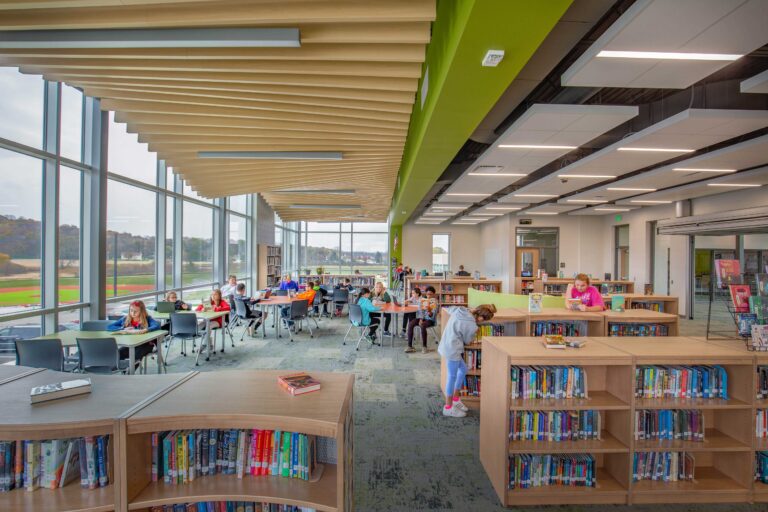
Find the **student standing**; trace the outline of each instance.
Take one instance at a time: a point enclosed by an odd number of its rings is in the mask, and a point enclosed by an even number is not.
[[[447,310],[451,315],[443,330],[441,341],[438,347],[438,352],[446,362],[447,370],[447,375],[445,387],[445,403],[442,414],[451,417],[465,417],[468,409],[461,401],[459,393],[463,385],[467,370],[466,364],[464,360],[464,346],[474,342],[479,323],[491,320],[497,311],[494,304],[489,305],[483,305],[471,310],[465,307],[451,307]]]
[[[159,330],[160,326],[159,322],[148,315],[145,304],[141,300],[136,300],[130,304],[128,314],[123,316],[107,326],[106,330],[118,334],[142,334],[148,332]],[[149,342],[135,347],[135,360],[137,363],[154,350],[154,342]],[[126,347],[120,347],[119,354],[121,359],[128,359],[130,350]]]
[[[370,327],[368,335],[372,343],[375,342],[376,335],[375,334],[378,326],[380,322],[380,318],[378,316],[372,317],[371,313],[380,311],[379,307],[374,306],[370,299],[371,293],[369,289],[365,287],[361,289],[357,304],[361,307],[362,313],[362,325]]]
[[[374,303],[391,303],[392,301],[391,297],[385,289],[383,283],[379,282],[375,282],[374,289],[371,295],[371,298]],[[384,316],[385,320],[384,329],[383,335],[387,336],[391,335],[390,334],[389,330],[392,317],[392,313],[385,313]]]
[[[572,309],[585,312],[590,311],[602,311],[606,308],[600,292],[597,288],[591,285],[589,276],[580,272],[576,277],[573,284],[569,284],[566,291],[566,309]]]
[[[428,328],[435,325],[438,312],[438,305],[436,297],[436,291],[434,287],[430,285],[425,290],[425,294],[421,298],[419,302],[419,308],[416,314],[416,318],[412,319],[408,324],[407,331],[408,347],[404,348],[406,353],[416,352],[413,346],[414,329],[418,325],[421,330],[422,344],[423,342],[422,353],[428,353],[427,340]]]

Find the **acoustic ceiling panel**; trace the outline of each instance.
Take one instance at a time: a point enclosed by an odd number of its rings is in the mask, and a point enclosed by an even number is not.
[[[83,89],[87,95],[101,98],[102,109],[116,111],[115,120],[125,124],[205,198],[260,192],[284,220],[337,220],[350,217],[349,205],[361,205],[354,219],[380,221],[387,219],[430,31],[436,12],[436,0],[390,0],[385,9],[377,2],[319,2],[268,0],[198,0],[190,2],[89,0],[85,1],[11,2],[0,9],[0,31],[34,30],[38,31],[94,29],[137,29],[150,30],[216,28],[225,35],[229,28],[298,28],[301,46],[296,48],[213,47],[83,48],[0,48],[0,65],[14,67]],[[200,158],[199,151],[232,152],[342,152],[341,161]],[[352,196],[278,192],[300,188],[316,190],[354,189]],[[294,204],[319,204],[322,209],[290,208]]]
[[[639,107],[630,106],[539,104],[534,104],[506,130],[449,189],[447,193],[494,193],[514,183],[523,177],[636,116]]]
[[[577,59],[561,77],[561,83],[566,86],[642,88],[685,88],[699,81],[731,63],[734,59],[751,52],[768,43],[768,3],[764,0],[638,0]],[[684,54],[674,58],[670,53]]]
[[[607,205],[601,206],[588,207],[569,212],[568,215],[579,216],[590,216],[613,215],[638,209],[641,207],[639,206],[628,206]]]
[[[676,201],[701,197],[732,191],[750,189],[768,185],[768,166],[719,177],[704,181],[685,185],[617,201],[616,204],[639,205],[644,206],[656,204],[670,203]],[[765,196],[768,197],[768,190]]]
[[[768,164],[768,134],[743,142],[672,164],[667,165],[632,177],[617,181],[568,197],[572,201],[586,201],[591,199],[609,201],[641,194],[648,189],[661,189],[725,175],[731,173],[726,171],[737,171]]]
[[[557,196],[573,192],[655,164],[660,163],[768,126],[768,111],[748,110],[688,109],[620,140],[516,191],[513,196],[546,194]]]
[[[755,93],[768,94],[768,70],[765,70],[757,75],[741,82],[740,87],[740,91],[743,93]]]

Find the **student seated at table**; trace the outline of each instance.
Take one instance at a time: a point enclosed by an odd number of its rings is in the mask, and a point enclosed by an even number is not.
[[[416,313],[416,317],[408,323],[407,332],[408,345],[405,349],[406,353],[416,352],[413,346],[414,329],[420,326],[423,345],[422,349],[422,353],[427,353],[427,329],[435,325],[438,311],[438,305],[436,297],[436,289],[432,286],[428,286],[425,291],[426,293],[419,299],[419,308]]]
[[[178,298],[177,293],[173,291],[166,292],[165,301],[174,303],[174,308],[176,311],[185,310],[190,310],[190,306],[186,303]]]
[[[279,289],[282,290],[289,290],[298,291],[298,283],[293,281],[290,274],[286,273],[283,277],[283,279],[280,284]]]
[[[376,282],[370,298],[374,304],[379,305],[379,303],[391,303],[392,299],[386,290],[382,282]],[[383,335],[388,336],[390,335],[389,329],[392,317],[392,313],[385,313],[384,316],[385,319]]]
[[[376,331],[381,319],[377,316],[371,316],[370,313],[376,312],[380,311],[381,308],[374,306],[371,300],[371,291],[364,286],[360,291],[357,303],[361,308],[362,312],[362,325],[369,327],[368,336],[372,343],[376,337]]]
[[[351,295],[355,289],[351,282],[351,278],[345,278],[343,283],[339,283],[335,285],[334,289],[346,289]],[[335,312],[336,316],[341,316],[343,308],[343,304],[336,304]]]
[[[458,270],[455,275],[459,277],[469,277],[471,274],[465,270],[464,266],[462,265],[460,265]]]
[[[244,283],[239,283],[236,287],[236,292],[234,296],[234,300],[242,301],[246,311],[246,318],[253,318],[257,319],[255,325],[251,326],[248,331],[249,336],[253,336],[254,332],[258,329],[266,318],[266,313],[264,314],[260,311],[253,311],[250,306],[258,302],[258,298],[248,297],[246,294],[246,287]]]
[[[204,311],[209,311],[220,312],[225,311],[229,312],[231,309],[227,301],[223,300],[222,295],[222,291],[219,289],[214,289],[208,301],[202,302],[195,310],[199,312]],[[210,324],[211,329],[223,328],[223,317],[211,319]]]
[[[405,305],[418,306],[421,299],[422,293],[419,287],[414,287],[411,291],[410,297],[405,300]],[[410,321],[416,318],[416,312],[412,312],[408,313],[404,313],[403,317],[402,326],[401,336],[405,338],[407,327]]]
[[[130,304],[128,314],[116,320],[107,327],[107,331],[117,334],[142,334],[148,332],[159,330],[160,326],[159,322],[148,315],[145,305],[143,301],[137,300]],[[155,342],[149,342],[135,347],[135,361],[138,362],[147,355],[153,351]],[[119,348],[120,359],[126,359],[129,357],[129,350],[126,346]]]
[[[319,281],[315,283],[314,288],[313,288],[316,293],[316,294],[320,294],[324,299],[328,292],[325,288],[321,286]],[[327,302],[324,300],[322,300],[323,314],[327,314],[328,313],[327,306]],[[310,304],[310,307],[312,307],[312,304]]]
[[[308,304],[308,308],[312,306],[315,296],[316,292],[314,288],[314,281],[308,281],[306,285],[306,290],[302,292],[295,295],[294,299],[301,300],[307,300]],[[281,308],[281,317],[288,319],[290,316],[290,306],[286,306]],[[294,324],[293,320],[288,320],[288,325],[291,326]]]
[[[602,311],[606,308],[600,292],[596,287],[590,285],[590,277],[582,272],[575,277],[574,283],[568,285],[565,296],[566,300],[566,309],[582,311]]]
[[[237,279],[235,275],[229,275],[228,281],[225,285],[221,287],[221,294],[225,299],[231,296],[235,295],[237,286]]]

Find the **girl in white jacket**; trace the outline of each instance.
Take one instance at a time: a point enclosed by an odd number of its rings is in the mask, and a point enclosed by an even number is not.
[[[463,307],[452,307],[446,309],[450,314],[450,318],[442,330],[441,340],[437,352],[446,360],[447,372],[447,379],[445,389],[445,406],[442,412],[444,416],[457,417],[465,417],[468,409],[460,400],[459,393],[467,373],[467,368],[463,358],[464,346],[474,342],[479,323],[491,320],[498,309],[492,304],[470,309]]]

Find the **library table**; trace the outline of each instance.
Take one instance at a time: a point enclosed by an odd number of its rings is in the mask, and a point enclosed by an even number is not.
[[[382,308],[377,312],[381,318],[379,331],[381,343],[383,344],[384,330],[383,328],[384,324],[384,314],[393,314],[394,328],[390,327],[390,333],[389,337],[393,347],[394,347],[394,334],[398,328],[398,315],[401,314],[413,313],[418,311],[418,306],[401,304],[400,306],[395,306],[392,302],[386,303],[376,306]]]
[[[40,337],[34,339],[60,339],[64,348],[69,352],[70,349],[77,346],[77,338],[89,339],[106,338],[114,338],[119,347],[127,347],[129,351],[129,361],[128,374],[134,374],[135,364],[135,347],[157,340],[158,343],[162,341],[169,332],[162,330],[153,331],[141,334],[118,334],[108,331],[94,331],[64,330]],[[162,351],[158,348],[157,353],[158,374],[162,372],[164,367],[162,356]]]
[[[285,296],[276,296],[274,295],[267,299],[260,299],[255,305],[260,307],[262,311],[266,311],[266,307],[272,307],[274,317],[276,338],[281,337],[280,330],[281,317],[278,308],[282,306],[290,306],[291,303],[296,300],[303,300]],[[265,318],[262,318],[263,335],[266,337],[266,325]],[[312,306],[309,304],[308,308]]]

